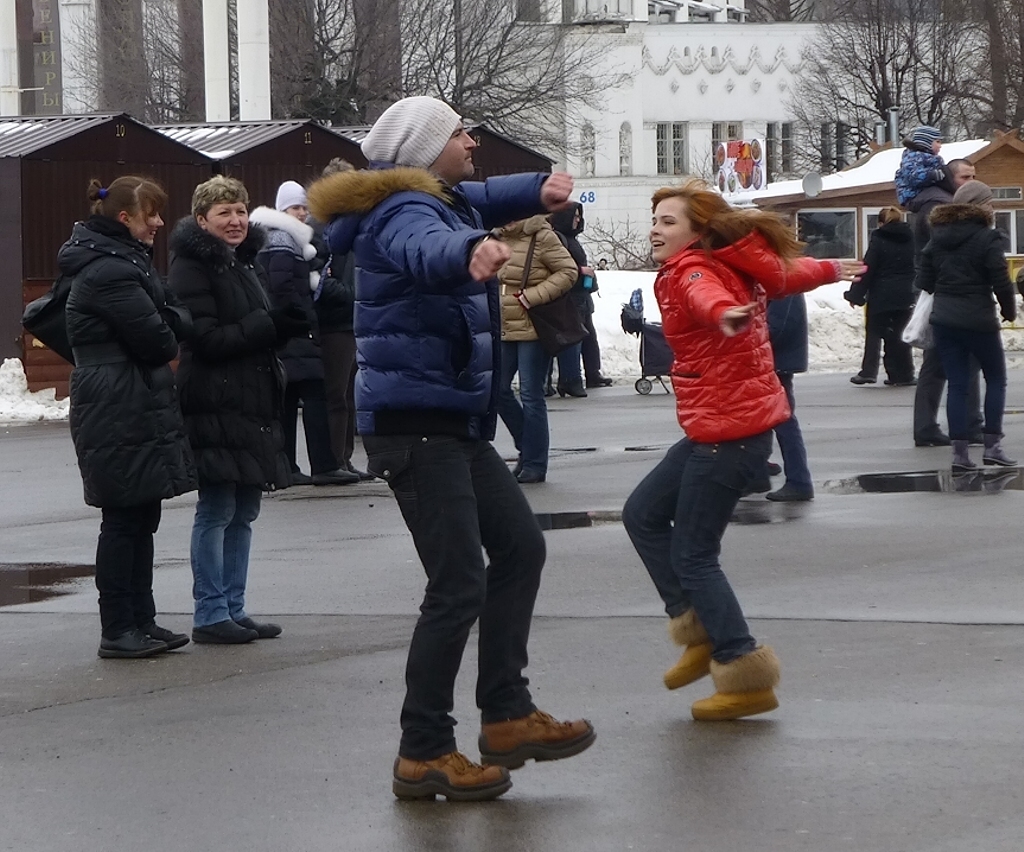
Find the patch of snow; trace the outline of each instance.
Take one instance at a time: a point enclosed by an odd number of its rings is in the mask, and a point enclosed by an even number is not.
[[[21,359],[7,358],[0,367],[0,423],[10,423],[63,420],[68,418],[70,403],[68,399],[56,400],[54,389],[46,389],[33,393],[29,391]]]
[[[622,331],[620,316],[622,305],[628,302],[633,289],[640,287],[643,294],[645,319],[650,322],[660,322],[660,313],[653,292],[654,272],[603,271],[599,273],[599,293],[594,297],[595,311],[593,319],[601,349],[602,371],[606,376],[639,378],[639,339]],[[809,368],[811,372],[833,372],[849,369],[858,365],[863,353],[864,331],[864,309],[851,307],[841,296],[850,285],[839,282],[820,287],[805,295],[808,309],[809,343]]]

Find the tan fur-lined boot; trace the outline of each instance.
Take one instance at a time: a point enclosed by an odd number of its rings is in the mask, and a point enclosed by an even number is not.
[[[669,619],[669,635],[677,645],[686,647],[677,664],[665,672],[663,679],[667,688],[671,690],[679,688],[695,681],[709,674],[713,647],[709,638],[694,609],[691,608],[679,616]]]
[[[780,663],[773,650],[767,646],[760,646],[752,652],[726,663],[710,662],[710,672],[716,688],[716,693],[708,698],[697,701],[692,706],[693,719],[705,721],[731,720],[767,712],[779,707],[774,688],[780,681]]]

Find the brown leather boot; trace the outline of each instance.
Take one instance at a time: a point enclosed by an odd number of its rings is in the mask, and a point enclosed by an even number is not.
[[[666,686],[670,690],[679,688],[695,681],[709,674],[713,647],[709,637],[692,607],[677,617],[671,618],[669,624],[669,635],[676,644],[685,646],[685,650],[677,663],[664,674],[663,679]]]
[[[399,756],[395,761],[393,775],[393,792],[399,799],[435,799],[436,795],[441,795],[452,801],[482,801],[495,799],[505,793],[513,786],[508,770],[497,766],[483,766],[473,763],[457,750],[431,760],[419,761]]]
[[[536,710],[529,715],[519,719],[483,724],[479,740],[479,747],[482,764],[503,766],[513,770],[523,766],[526,760],[531,758],[537,761],[556,760],[576,755],[587,749],[595,741],[596,735],[590,722],[584,719],[561,723],[542,711]]]

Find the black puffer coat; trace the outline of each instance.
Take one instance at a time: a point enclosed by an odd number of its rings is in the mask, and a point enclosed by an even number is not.
[[[993,293],[998,301],[1003,318],[1011,322],[1016,317],[1016,302],[1003,249],[1001,235],[991,227],[993,214],[981,206],[966,204],[950,204],[937,207],[930,216],[932,235],[922,254],[916,282],[919,289],[935,294],[930,323],[956,328],[999,332],[1000,324],[993,300]]]
[[[58,262],[62,274],[74,276],[66,309],[68,335],[77,357],[70,384],[70,426],[82,476],[86,504],[104,508],[128,508],[168,498],[196,489],[196,469],[185,433],[170,363],[178,353],[177,335],[186,336],[191,326],[188,313],[169,297],[151,264],[150,249],[133,238],[124,224],[99,216],[74,226],[72,236],[59,251]]]
[[[286,213],[261,206],[252,212],[249,220],[264,229],[268,235],[256,259],[265,271],[271,306],[275,308],[294,306],[302,310],[311,329],[310,334],[291,338],[279,349],[278,353],[285,367],[288,381],[293,382],[325,378],[313,295],[321,275],[313,270],[313,262],[316,257],[312,228]]]
[[[915,300],[914,286],[915,272],[915,234],[909,225],[901,221],[892,221],[876,229],[871,235],[868,249],[863,259],[868,271],[844,295],[854,305],[867,304],[869,313],[873,314],[911,309]]]
[[[247,238],[233,253],[228,245],[200,228],[192,217],[187,217],[178,222],[169,240],[172,254],[168,284],[193,314],[193,334],[184,342],[178,377],[187,432],[194,451],[201,484],[235,483],[258,485],[266,491],[288,486],[291,481],[281,422],[285,376],[283,368],[274,351],[278,340],[254,261],[265,236],[262,230],[251,224]]]

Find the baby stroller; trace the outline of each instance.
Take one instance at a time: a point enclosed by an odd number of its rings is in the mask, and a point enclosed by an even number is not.
[[[635,390],[642,395],[648,395],[653,388],[652,377],[659,382],[667,394],[672,392],[662,377],[669,374],[673,360],[672,352],[665,339],[660,323],[651,323],[644,320],[642,291],[638,287],[632,293],[628,304],[623,305],[620,318],[623,331],[627,334],[633,334],[640,338],[639,356],[641,376],[635,383]]]

